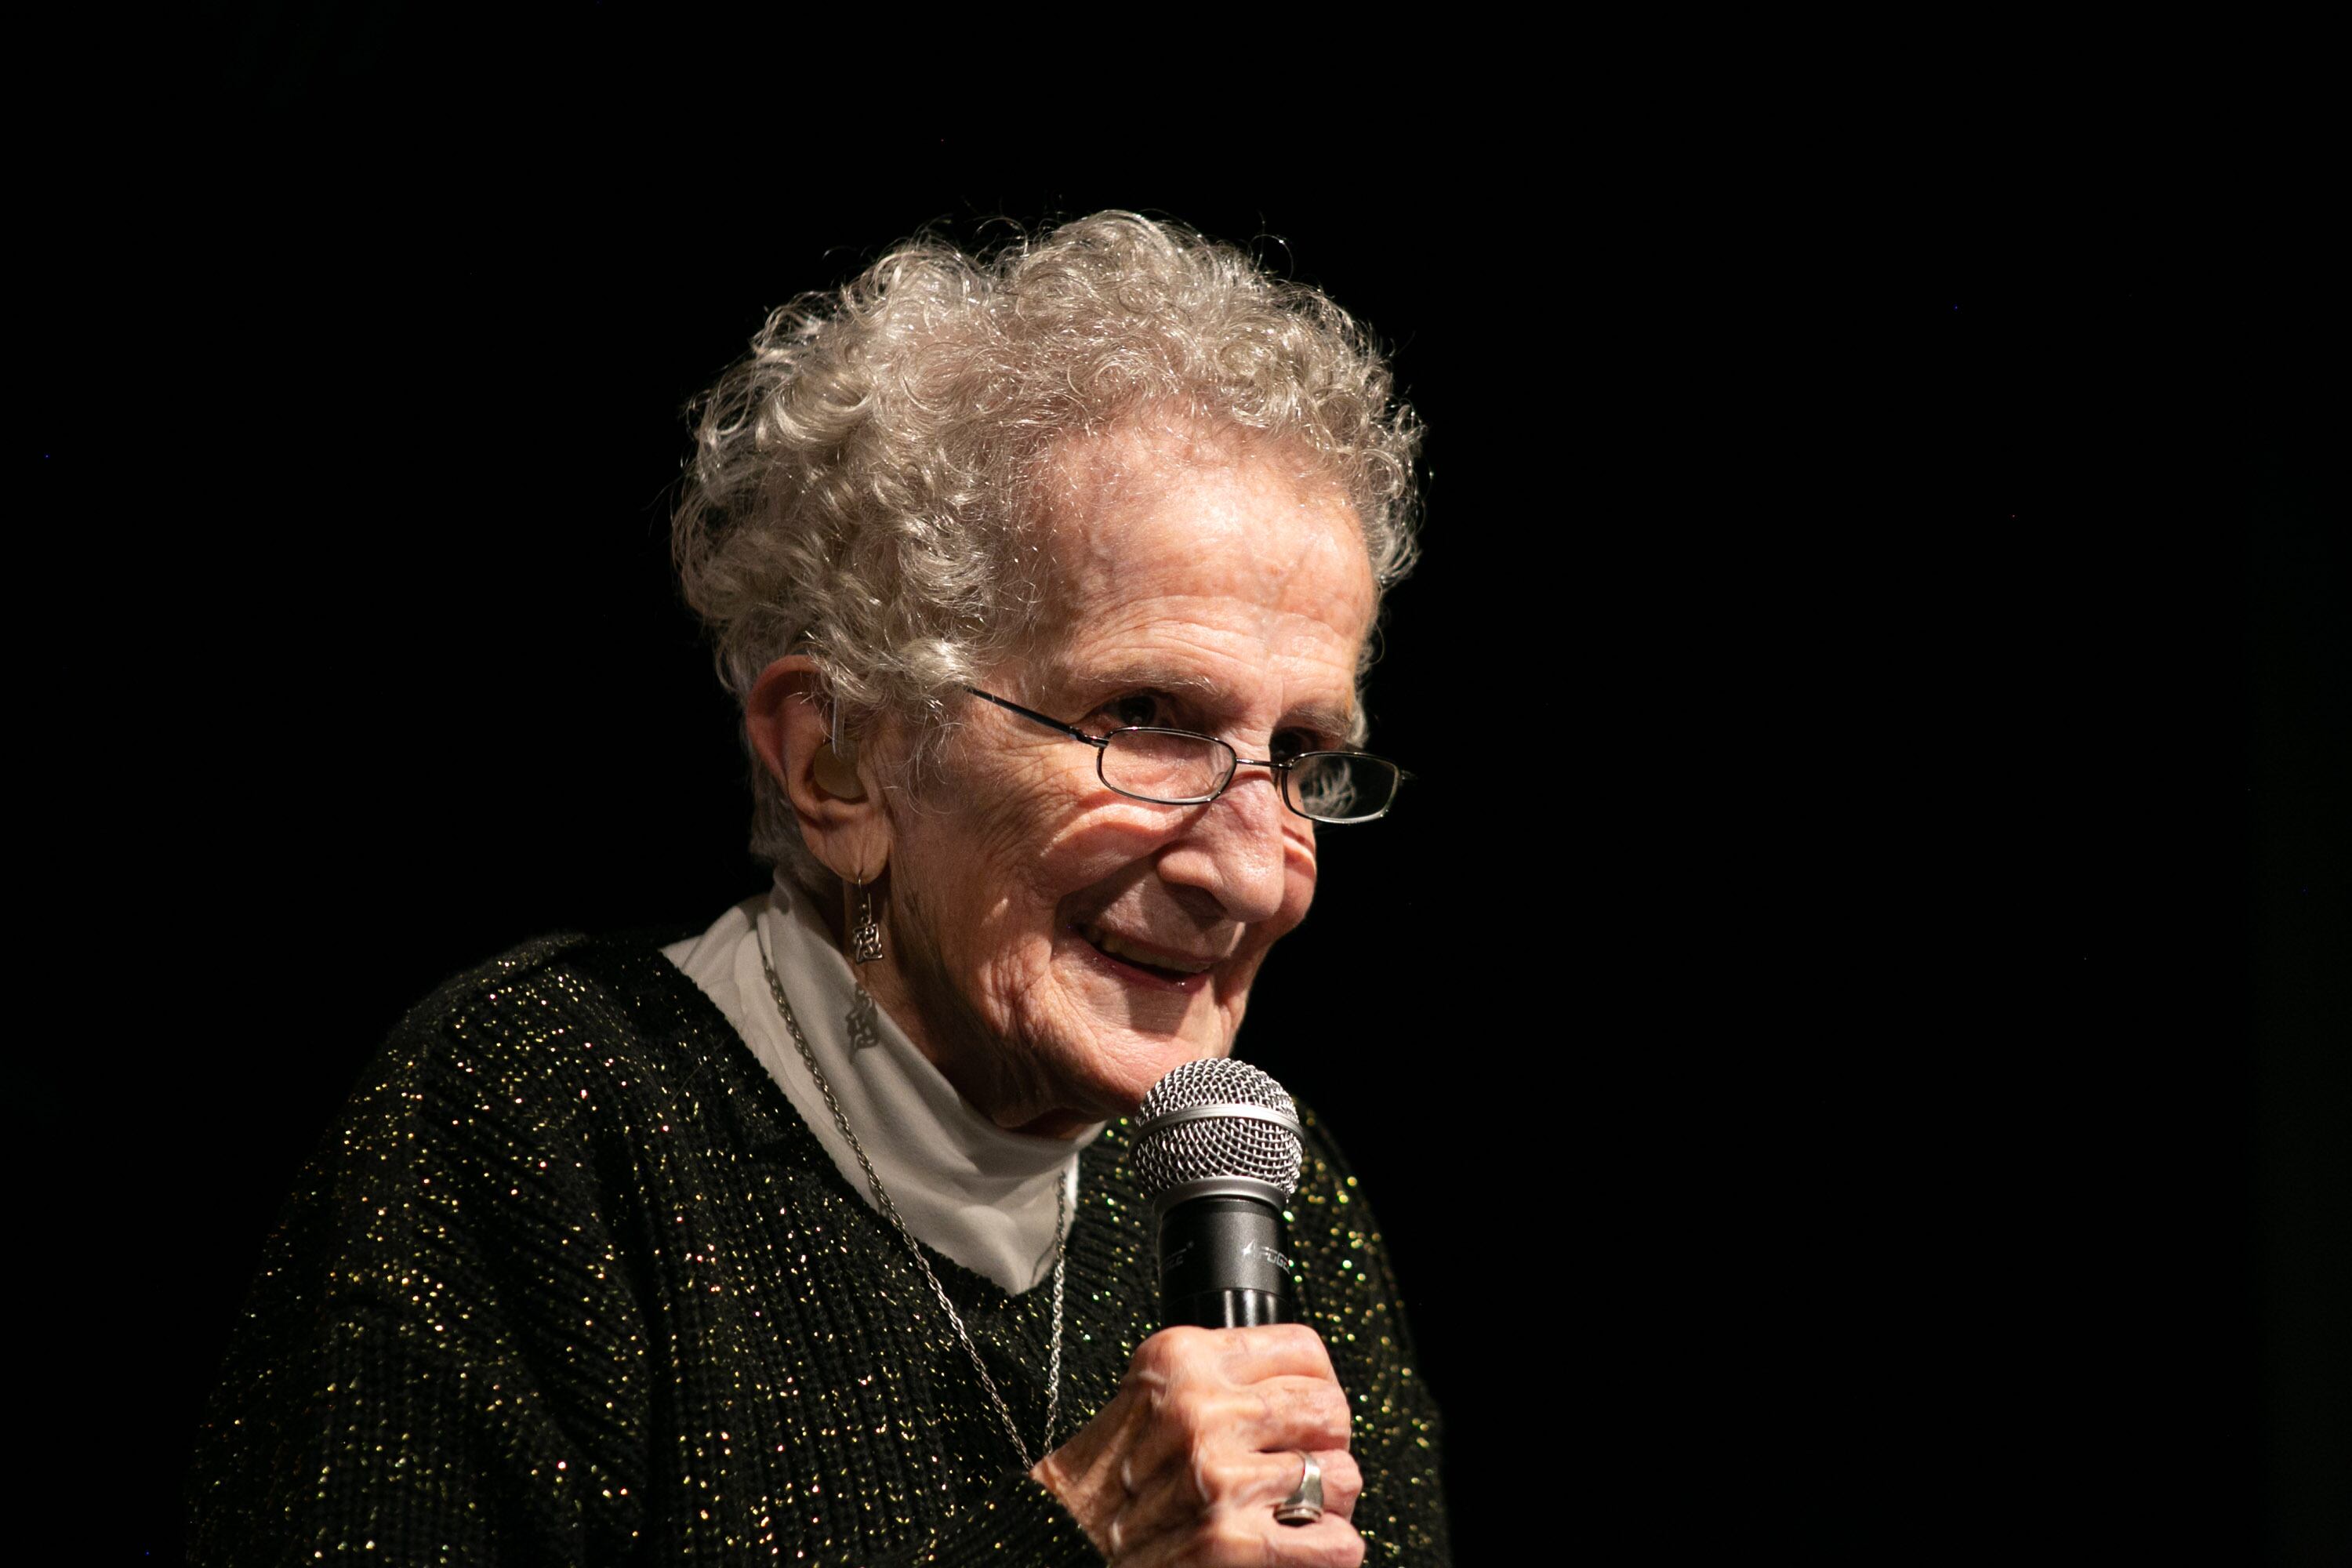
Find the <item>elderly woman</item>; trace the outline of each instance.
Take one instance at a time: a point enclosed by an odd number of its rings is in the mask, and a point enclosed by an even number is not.
[[[688,600],[711,628],[754,763],[754,851],[775,868],[773,888],[668,948],[569,937],[536,942],[445,986],[396,1033],[276,1235],[198,1455],[196,1554],[226,1561],[637,1562],[1305,1563],[1444,1560],[1433,1405],[1409,1362],[1387,1262],[1336,1152],[1311,1116],[1292,1223],[1294,1323],[1160,1331],[1150,1206],[1125,1158],[1128,1115],[1170,1068],[1232,1052],[1259,963],[1312,901],[1318,836],[1383,814],[1399,773],[1362,752],[1357,687],[1381,589],[1406,567],[1413,426],[1364,336],[1334,304],[1184,230],[1113,213],[1075,223],[982,262],[928,243],[890,254],[839,295],[781,310],[708,400],[675,542]]]

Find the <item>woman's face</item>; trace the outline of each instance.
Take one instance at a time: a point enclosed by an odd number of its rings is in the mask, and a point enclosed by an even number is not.
[[[1306,915],[1317,879],[1315,825],[1287,809],[1268,770],[1243,767],[1221,798],[1201,806],[1156,805],[1116,795],[1098,781],[1096,750],[971,698],[953,718],[938,768],[887,799],[892,831],[885,958],[863,973],[870,989],[968,1099],[1000,1125],[1055,1136],[1132,1110],[1157,1078],[1182,1060],[1229,1053],[1265,951]],[[1341,497],[1266,458],[1127,434],[1066,449],[1051,517],[1061,594],[1047,616],[1063,634],[976,684],[1097,735],[1129,723],[1195,730],[1224,738],[1245,759],[1349,744],[1357,667],[1374,608],[1374,587],[1356,517]]]

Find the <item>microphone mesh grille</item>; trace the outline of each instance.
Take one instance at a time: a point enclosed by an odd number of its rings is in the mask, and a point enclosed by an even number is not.
[[[1131,1155],[1148,1195],[1154,1197],[1188,1183],[1223,1177],[1246,1177],[1276,1187],[1286,1197],[1297,1188],[1302,1159],[1299,1139],[1292,1130],[1253,1119],[1207,1116],[1167,1128],[1150,1128],[1152,1121],[1185,1110],[1218,1104],[1243,1104],[1259,1107],[1296,1119],[1296,1104],[1276,1080],[1256,1067],[1227,1058],[1212,1058],[1184,1063],[1171,1070],[1149,1091],[1137,1115],[1141,1131]]]

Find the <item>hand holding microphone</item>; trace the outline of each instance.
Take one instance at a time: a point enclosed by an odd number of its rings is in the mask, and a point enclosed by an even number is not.
[[[1167,1328],[1140,1345],[1118,1393],[1089,1425],[1032,1471],[1066,1506],[1113,1563],[1312,1564],[1318,1568],[1356,1568],[1364,1545],[1349,1521],[1362,1479],[1348,1451],[1349,1411],[1322,1342],[1309,1328],[1280,1321],[1288,1302],[1288,1261],[1282,1250],[1280,1211],[1297,1184],[1301,1158],[1295,1106],[1276,1082],[1258,1069],[1225,1058],[1183,1063],[1156,1084],[1141,1106],[1133,1158],[1160,1215],[1160,1274]],[[1307,1479],[1319,1473],[1320,1516]]]

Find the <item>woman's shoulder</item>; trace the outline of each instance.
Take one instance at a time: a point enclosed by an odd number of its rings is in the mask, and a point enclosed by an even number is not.
[[[706,1027],[717,1013],[706,1017],[692,1005],[702,994],[661,950],[661,937],[648,932],[603,936],[563,931],[533,939],[444,981],[406,1014],[395,1032],[419,1035],[485,1029],[527,1037],[565,1026],[601,1022],[625,1032],[670,1032],[681,1025],[693,1030]]]
[[[515,1007],[567,1010],[640,1007],[647,1001],[694,989],[674,964],[663,955],[657,937],[648,934],[593,936],[577,932],[559,932],[534,938],[446,980],[426,995],[404,1019],[402,1028],[434,1026]]]
[[[461,1089],[468,1100],[526,1105],[560,1091],[564,1104],[621,1092],[632,1099],[666,1092],[688,1093],[728,1085],[741,1073],[743,1048],[724,1016],[661,952],[656,935],[590,936],[569,931],[538,938],[449,978],[410,1010],[394,1029],[377,1063],[374,1082],[402,1099]]]

